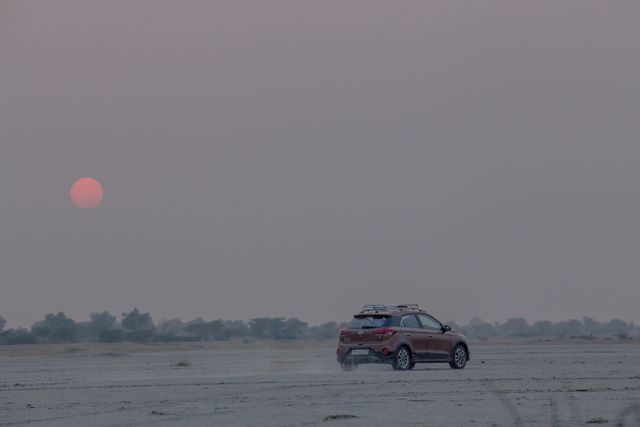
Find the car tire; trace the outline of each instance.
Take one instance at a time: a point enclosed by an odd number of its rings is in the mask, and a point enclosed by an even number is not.
[[[344,362],[340,362],[340,366],[343,371],[348,372],[354,371],[356,370],[358,366],[357,363]]]
[[[392,365],[395,370],[411,370],[413,361],[412,359],[411,352],[407,346],[401,346],[396,352],[394,356]]]
[[[459,344],[454,347],[451,361],[449,362],[451,369],[463,369],[466,365],[468,358],[468,354],[465,346]]]
[[[416,362],[412,360],[411,365],[410,363],[410,368],[408,369],[412,369],[410,370],[414,369],[415,365],[416,367]]]

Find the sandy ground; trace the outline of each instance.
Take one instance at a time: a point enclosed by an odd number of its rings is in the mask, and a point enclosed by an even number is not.
[[[455,371],[444,365],[418,365],[415,371],[397,373],[385,365],[362,366],[355,372],[343,373],[335,363],[333,343],[253,343],[193,344],[173,345],[26,346],[0,349],[0,425],[79,426],[98,426],[187,425],[191,426],[376,425],[541,425],[599,425],[586,422],[598,420],[612,426],[624,418],[626,425],[640,425],[640,349],[639,344],[615,344],[561,345],[557,343],[476,345],[472,349],[472,360],[465,370]]]

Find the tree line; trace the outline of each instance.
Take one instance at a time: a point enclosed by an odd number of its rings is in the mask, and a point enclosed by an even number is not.
[[[223,341],[237,338],[254,339],[294,340],[307,338],[312,339],[326,339],[335,338],[345,323],[329,322],[312,327],[297,318],[269,317],[254,318],[247,322],[239,320],[225,320],[221,319],[206,321],[200,318],[185,322],[177,318],[163,320],[156,324],[150,314],[142,312],[136,308],[129,312],[122,314],[120,319],[108,312],[92,313],[88,321],[76,322],[63,312],[47,314],[43,319],[33,324],[30,329],[23,328],[5,329],[6,321],[0,315],[0,344],[66,343],[79,342],[120,342],[127,341],[138,342]]]
[[[450,326],[464,334],[477,339],[484,339],[496,337],[516,337],[520,338],[539,337],[573,338],[592,339],[598,337],[614,337],[625,340],[633,335],[640,335],[640,328],[633,323],[614,318],[606,322],[601,322],[589,317],[583,317],[582,320],[574,319],[554,323],[550,321],[537,321],[531,324],[525,318],[509,318],[503,323],[496,322],[492,323],[486,322],[475,316],[467,325],[459,326],[452,322]]]
[[[5,329],[6,321],[0,315],[0,344],[66,343],[79,342],[114,342],[131,341],[135,342],[222,341],[233,339],[295,340],[302,339],[336,339],[340,329],[347,325],[333,321],[313,326],[297,318],[269,317],[254,318],[248,321],[219,319],[208,321],[198,318],[185,322],[177,318],[163,320],[156,324],[150,314],[141,312],[137,308],[118,317],[108,312],[92,313],[88,321],[76,322],[63,312],[48,314],[41,320],[33,324],[30,329],[23,328]],[[549,321],[538,321],[531,324],[524,318],[511,318],[502,323],[488,323],[475,316],[467,325],[459,325],[449,322],[453,329],[475,339],[485,339],[499,337],[516,337],[520,338],[535,337],[576,338],[591,339],[599,336],[623,339],[640,334],[640,329],[633,323],[615,319],[603,323],[588,317],[554,323]]]

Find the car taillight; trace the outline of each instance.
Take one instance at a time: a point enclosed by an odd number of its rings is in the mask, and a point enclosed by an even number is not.
[[[387,327],[385,328],[379,328],[374,330],[373,333],[379,335],[393,336],[392,335],[397,331],[392,327]]]

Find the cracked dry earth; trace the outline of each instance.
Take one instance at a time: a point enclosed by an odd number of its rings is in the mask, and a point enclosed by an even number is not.
[[[411,372],[396,372],[386,365],[363,365],[356,372],[343,373],[335,363],[333,346],[319,344],[317,348],[298,350],[200,350],[141,353],[74,354],[33,357],[0,357],[0,426],[79,426],[200,426],[405,425],[484,426],[539,425],[640,425],[640,347],[636,345],[550,345],[472,346],[472,359],[465,370],[455,371],[444,365],[419,365]]]

